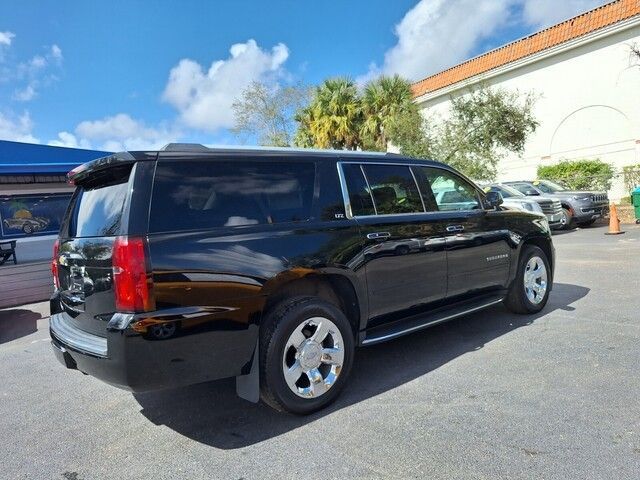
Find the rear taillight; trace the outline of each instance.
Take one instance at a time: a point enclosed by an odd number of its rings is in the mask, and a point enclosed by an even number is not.
[[[53,278],[54,286],[57,290],[59,288],[58,267],[59,244],[59,240],[56,239],[53,246],[53,254],[51,264],[51,270]]]
[[[112,258],[113,272],[113,281],[115,296],[116,310],[123,312],[130,312],[151,311],[155,309],[155,303],[153,295],[153,283],[151,277],[147,272],[146,245],[145,239],[140,237],[128,237],[123,236],[115,238]]]

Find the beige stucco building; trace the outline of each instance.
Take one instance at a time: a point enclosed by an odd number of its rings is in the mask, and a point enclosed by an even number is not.
[[[535,179],[537,166],[555,163],[563,159],[597,158],[612,164],[619,173],[623,166],[640,163],[640,60],[630,52],[633,45],[640,47],[640,0],[618,0],[516,41],[413,84],[415,100],[426,114],[447,116],[451,96],[465,95],[471,87],[483,84],[524,92],[533,91],[538,97],[533,111],[541,125],[528,141],[522,157],[510,156],[499,165],[499,180]],[[625,195],[621,174],[614,181],[609,197],[616,200]]]

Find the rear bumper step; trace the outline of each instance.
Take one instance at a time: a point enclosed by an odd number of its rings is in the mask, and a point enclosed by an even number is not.
[[[61,342],[71,348],[83,353],[103,358],[107,358],[107,338],[97,336],[78,329],[68,324],[65,320],[64,314],[58,313],[50,316],[50,330],[52,335]]]

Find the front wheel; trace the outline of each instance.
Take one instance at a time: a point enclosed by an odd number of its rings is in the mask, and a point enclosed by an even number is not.
[[[560,228],[564,230],[568,230],[572,228],[573,224],[573,216],[570,210],[565,208],[562,208],[562,210],[560,222],[561,226]]]
[[[298,414],[308,414],[323,408],[336,399],[345,384],[352,365],[354,353],[354,342],[353,331],[349,322],[341,310],[334,305],[321,299],[312,297],[298,297],[281,304],[268,315],[261,329],[260,348],[260,377],[261,399],[275,409]]]
[[[526,245],[523,250],[520,256],[516,278],[512,284],[505,300],[505,304],[509,310],[515,313],[524,314],[536,313],[543,309],[547,302],[551,286],[551,272],[548,258],[542,249],[533,245]]]

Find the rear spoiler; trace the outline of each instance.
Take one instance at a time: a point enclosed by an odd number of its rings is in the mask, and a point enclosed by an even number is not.
[[[124,151],[90,161],[79,166],[67,173],[67,179],[68,183],[75,185],[81,182],[90,175],[113,166],[119,166],[134,163],[142,158],[137,158],[129,152]]]

